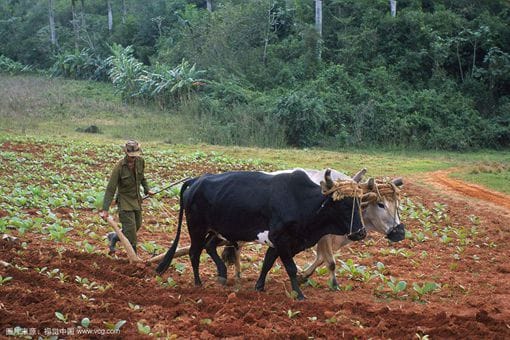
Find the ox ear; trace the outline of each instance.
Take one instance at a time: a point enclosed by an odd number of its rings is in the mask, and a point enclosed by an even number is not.
[[[403,185],[403,179],[399,177],[400,178],[393,179],[392,182],[395,186],[399,187]]]
[[[355,174],[352,178],[352,179],[354,182],[359,183],[364,175],[366,174],[367,170],[366,168],[363,168]]]
[[[374,178],[370,178],[367,184],[368,186],[368,190],[371,191],[375,189],[375,180]]]
[[[326,169],[324,177],[324,181],[321,181],[321,186],[323,189],[323,191],[326,191],[332,188],[334,184],[331,177],[331,169],[327,168],[329,169]]]

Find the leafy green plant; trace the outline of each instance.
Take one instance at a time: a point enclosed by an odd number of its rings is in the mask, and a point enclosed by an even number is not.
[[[68,321],[68,314],[65,314],[65,315],[60,312],[56,311],[58,312],[55,312],[55,315],[57,319],[65,323],[69,322]]]
[[[103,323],[107,329],[113,330],[116,331],[120,331],[121,328],[125,325],[127,321],[125,320],[121,320],[115,323],[105,322],[103,322]]]
[[[70,231],[74,229],[70,227],[64,227],[58,223],[54,223],[48,227],[48,230],[50,235],[50,239],[55,241],[58,242],[65,242],[67,241],[66,234]]]
[[[185,271],[186,269],[186,265],[182,263],[174,262],[172,265],[178,273],[182,275]]]
[[[58,273],[59,275],[60,269],[56,268],[57,269],[54,269],[50,271],[45,272],[46,275],[50,278],[52,278],[57,277]]]
[[[391,276],[389,281],[387,281],[387,285],[391,290],[392,294],[397,295],[405,290],[407,286],[407,282],[402,280],[397,282],[395,278]]]
[[[163,248],[159,245],[157,244],[153,241],[146,241],[141,244],[141,248],[147,252],[151,254],[156,254],[161,253]]]
[[[137,322],[137,328],[139,333],[142,334],[149,335],[151,331],[151,329],[149,325],[145,325],[145,324],[141,322]]]
[[[200,320],[200,324],[209,325],[212,323],[212,319],[208,318],[205,318]]]
[[[0,54],[0,72],[6,72],[11,74],[15,74],[20,73],[32,71],[32,67],[27,65],[24,65],[11,59],[6,56]]]
[[[114,43],[111,48],[112,54],[106,61],[110,65],[109,76],[116,90],[121,94],[123,99],[127,100],[135,96],[140,93],[137,81],[142,75],[144,73],[145,69],[144,65],[133,57],[134,50],[132,46],[128,46],[124,48],[120,45]]]
[[[296,317],[297,316],[302,312],[298,311],[292,311],[290,308],[286,313],[288,317],[289,318],[291,319]]]
[[[418,283],[413,283],[413,289],[416,293],[416,299],[421,300],[422,300],[424,295],[429,294],[441,288],[441,284],[440,284],[433,282],[426,282],[421,285]]]
[[[94,301],[95,301],[95,298],[91,298],[84,294],[80,294],[80,299],[81,299],[87,302]]]
[[[407,282],[403,280],[398,280],[394,277],[390,275],[389,279],[382,277],[383,284],[377,288],[378,295],[381,295],[385,297],[398,298],[404,298],[405,296],[404,294],[406,290],[407,286]]]
[[[128,302],[128,305],[132,310],[137,311],[141,309],[141,307],[139,305],[131,303],[132,302]]]
[[[91,244],[86,241],[84,241],[83,244],[83,249],[84,249],[86,253],[90,254],[94,254],[96,252],[96,248],[95,246]]]
[[[40,274],[44,274],[44,273],[47,269],[47,267],[43,267],[41,268],[37,267],[36,266],[35,271]]]
[[[156,282],[162,286],[165,287],[173,288],[177,286],[177,284],[173,278],[172,277],[168,277],[166,281],[161,277],[160,276],[156,276]]]
[[[5,284],[13,279],[12,277],[4,277],[0,275],[0,286],[1,286]]]
[[[86,317],[82,319],[80,323],[82,327],[87,328],[89,327],[90,323],[90,319]]]

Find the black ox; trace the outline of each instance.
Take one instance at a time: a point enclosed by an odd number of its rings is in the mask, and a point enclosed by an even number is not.
[[[156,270],[158,274],[164,273],[168,268],[176,251],[181,231],[183,214],[185,210],[191,244],[189,253],[193,269],[195,285],[201,285],[199,274],[200,255],[204,247],[217,266],[219,282],[225,284],[228,270],[216,251],[217,244],[221,238],[233,243],[240,241],[255,241],[269,245],[263,263],[262,269],[255,287],[257,291],[263,291],[267,274],[279,256],[290,278],[292,288],[297,294],[298,299],[304,299],[297,280],[297,268],[293,259],[294,255],[316,244],[326,234],[347,235],[350,240],[357,241],[362,239],[367,235],[360,216],[359,201],[352,197],[344,197],[338,200],[333,199],[334,192],[324,195],[319,187],[301,170],[274,176],[258,172],[230,172],[213,175],[208,174],[186,181],[181,188],[178,226],[175,240]],[[325,183],[332,183],[329,170],[325,175]]]

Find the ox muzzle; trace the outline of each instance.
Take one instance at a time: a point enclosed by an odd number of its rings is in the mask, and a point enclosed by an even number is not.
[[[367,232],[365,228],[362,228],[357,231],[358,232],[351,233],[348,235],[347,236],[349,240],[354,241],[359,241],[363,239],[367,236]]]
[[[393,242],[397,242],[401,241],[405,239],[405,224],[401,223],[394,227],[386,236],[389,240]]]

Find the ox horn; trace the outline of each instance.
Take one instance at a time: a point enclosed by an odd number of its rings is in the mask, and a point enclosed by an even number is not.
[[[366,174],[367,170],[366,168],[363,168],[355,174],[352,178],[352,180],[358,183],[361,181],[362,177]]]
[[[403,180],[400,176],[399,178],[393,179],[392,182],[394,185],[398,187],[403,185]]]
[[[371,191],[375,189],[375,180],[374,178],[370,178],[367,184],[368,186],[368,190]]]
[[[327,191],[331,189],[332,188],[334,184],[331,177],[331,169],[328,168],[325,172],[324,179],[325,177],[324,181],[321,181],[321,186],[323,190],[323,191]]]
[[[363,194],[362,199],[361,197],[362,203],[367,203],[378,200],[377,199],[377,194],[373,192],[370,192]]]

